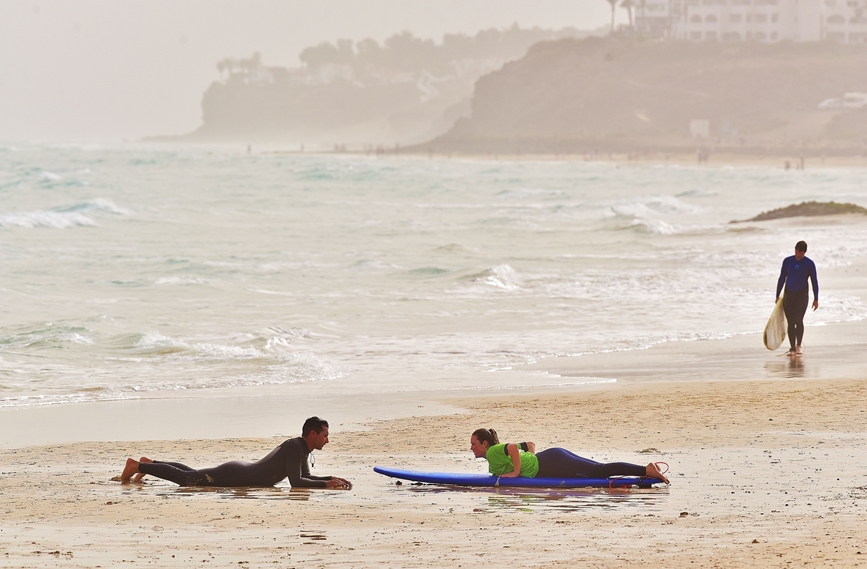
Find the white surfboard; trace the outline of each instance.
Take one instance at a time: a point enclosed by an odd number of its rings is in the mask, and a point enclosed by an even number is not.
[[[787,333],[787,322],[783,306],[783,298],[782,295],[775,305],[763,333],[763,341],[768,350],[775,350],[782,344],[786,337]]]

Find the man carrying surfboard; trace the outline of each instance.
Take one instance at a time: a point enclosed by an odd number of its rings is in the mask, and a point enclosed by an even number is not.
[[[814,300],[812,306],[815,311],[818,307],[819,286],[817,278],[815,262],[805,256],[807,249],[806,241],[799,241],[795,246],[795,254],[784,259],[776,289],[776,302],[778,301],[785,285],[785,293],[783,299],[783,305],[788,325],[788,335],[790,343],[789,355],[799,355],[803,353],[802,343],[804,328],[803,321],[809,302],[809,295],[808,278],[811,282]]]

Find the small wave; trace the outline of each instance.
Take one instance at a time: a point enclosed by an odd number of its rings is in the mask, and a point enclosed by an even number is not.
[[[170,356],[195,361],[222,361],[260,359],[269,360],[276,365],[294,361],[299,357],[297,350],[291,341],[295,338],[309,338],[313,335],[308,330],[300,329],[285,330],[278,328],[271,328],[263,334],[247,335],[232,342],[180,340],[155,332],[120,336],[106,343],[106,347],[126,352],[132,352],[136,357],[147,356]]]
[[[449,243],[435,248],[434,251],[440,252],[451,253],[472,253],[477,252],[463,245],[455,243]]]
[[[518,273],[512,267],[507,264],[501,264],[486,270],[471,277],[471,282],[481,283],[490,286],[507,290],[515,290],[520,289]]]
[[[665,213],[675,212],[680,213],[694,213],[701,212],[703,209],[688,203],[673,196],[668,196],[664,195],[660,196],[652,195],[654,196],[645,196],[632,200],[610,204],[611,211],[616,215],[625,216],[647,217],[651,214],[662,212]]]
[[[60,181],[62,178],[62,176],[56,173],[51,172],[47,171],[41,171],[37,177],[42,180],[53,181]]]
[[[266,329],[269,334],[278,334],[278,336],[269,338],[268,341],[274,340],[287,341],[288,343],[288,338],[307,338],[313,336],[310,330],[303,328],[293,328],[287,329],[280,327],[273,326]]]
[[[254,387],[264,385],[279,385],[333,380],[345,377],[347,373],[342,367],[328,360],[309,352],[296,352],[287,355],[277,362],[266,367],[260,372],[218,377],[212,377],[175,381],[145,381],[125,386],[109,385],[96,385],[74,388],[68,393],[54,393],[10,395],[0,396],[0,407],[22,407],[45,406],[84,402],[139,399],[145,394],[233,388],[238,387]],[[219,353],[227,352],[218,346],[202,344],[194,347]],[[229,350],[231,357],[239,356],[239,350]],[[255,350],[247,350],[243,355],[256,355]]]
[[[361,259],[353,265],[357,268],[372,270],[392,270],[400,268],[395,265],[383,262],[376,260],[365,259]]]
[[[546,197],[557,198],[564,196],[566,194],[561,190],[553,189],[531,188],[524,188],[520,189],[508,189],[500,191],[497,195],[497,197],[504,198],[512,198],[522,200],[530,198]]]
[[[89,389],[85,392],[66,394],[53,394],[0,397],[0,408],[5,407],[23,407],[46,406],[85,402],[102,401],[113,401],[139,398],[129,393],[114,392],[100,388],[95,389]]]
[[[103,198],[99,198],[88,201],[61,208],[57,208],[55,211],[66,213],[89,211],[94,211],[105,212],[118,215],[128,216],[134,213],[130,210],[117,206],[113,201]]]
[[[74,212],[65,213],[61,212],[37,210],[32,212],[12,213],[13,214],[0,215],[0,227],[19,227],[29,229],[39,228],[41,227],[59,229],[64,229],[72,227],[90,227],[97,226],[97,223],[88,217],[80,213]]]
[[[116,348],[123,349],[132,349],[144,354],[171,354],[181,352],[189,349],[189,345],[185,342],[168,337],[156,332],[147,332],[149,333],[127,335],[116,338],[112,343]]]
[[[702,189],[695,189],[676,194],[676,197],[713,197],[719,195],[719,193],[715,191]]]
[[[92,339],[86,336],[77,333],[73,333],[68,336],[68,341],[78,344],[91,345],[94,343]]]
[[[11,334],[0,336],[0,346],[10,346],[18,349],[23,348],[33,349],[62,347],[66,344],[72,343],[83,345],[91,345],[95,342],[91,337],[92,331],[86,328],[75,326],[70,327],[60,324],[47,323],[43,325],[17,329]]]
[[[82,171],[62,173],[64,174],[45,170],[37,169],[35,171],[31,171],[31,175],[35,175],[36,179],[41,186],[46,188],[61,187],[81,187],[89,185],[87,181],[84,181],[74,176]],[[83,173],[88,173],[87,168]]]
[[[249,359],[267,357],[262,351],[254,347],[208,343],[192,344],[191,348],[205,355],[220,359]]]
[[[629,227],[643,232],[660,235],[671,235],[679,233],[681,231],[673,225],[660,220],[646,219],[637,218],[632,220]]]
[[[97,213],[104,212],[118,215],[127,216],[133,213],[129,210],[118,206],[108,199],[99,198],[97,199],[46,210],[37,210],[29,212],[18,212],[0,215],[0,227],[20,227],[30,229],[43,227],[58,229],[64,229],[78,226],[91,227],[99,225],[84,213]]]
[[[172,276],[170,277],[162,277],[155,280],[154,283],[159,286],[164,285],[187,285],[208,284],[212,284],[206,279],[195,276]]]
[[[446,274],[451,271],[437,267],[424,267],[422,268],[414,269],[409,271],[409,274],[414,275],[429,276]]]
[[[275,337],[273,338],[268,338],[263,348],[267,352],[277,352],[282,351],[292,346],[290,340],[284,337]]]

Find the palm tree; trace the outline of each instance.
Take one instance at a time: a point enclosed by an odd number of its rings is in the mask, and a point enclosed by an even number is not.
[[[639,9],[640,7],[639,13],[641,18],[642,24],[646,28],[643,30],[639,30],[645,32],[645,33],[649,31],[646,27],[647,27],[646,12],[646,0],[639,0]]]
[[[220,74],[221,80],[225,71],[229,75],[230,75],[234,66],[234,60],[230,58],[225,58],[217,63],[216,66]]]
[[[610,4],[611,8],[611,33],[615,32],[614,31],[615,19],[615,11],[618,1],[619,0],[605,0]]]
[[[620,4],[622,8],[626,9],[628,14],[629,24],[629,28],[633,30],[633,11],[632,11],[634,4],[634,0],[621,0]]]

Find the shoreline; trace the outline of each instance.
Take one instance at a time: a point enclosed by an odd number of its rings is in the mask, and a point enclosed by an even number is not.
[[[802,154],[797,152],[762,155],[743,154],[728,152],[711,152],[700,162],[695,152],[626,152],[572,153],[526,153],[518,154],[471,152],[430,152],[399,150],[376,153],[367,151],[345,151],[337,152],[323,149],[302,151],[271,148],[266,150],[254,151],[253,154],[270,155],[320,156],[386,158],[442,159],[517,162],[521,161],[607,163],[622,165],[680,166],[715,167],[766,166],[794,172],[820,168],[867,167],[867,156],[855,154],[819,156]],[[803,157],[803,167],[799,168],[798,160]],[[233,143],[226,147],[235,147]],[[790,167],[786,168],[786,160]]]
[[[485,390],[457,390],[403,391],[385,394],[366,391],[344,393],[345,384],[296,384],[220,390],[207,393],[176,393],[132,399],[85,402],[42,406],[0,407],[0,449],[25,448],[31,446],[99,441],[178,440],[289,436],[310,413],[324,416],[339,430],[362,431],[370,421],[461,414],[463,401],[479,397],[567,397],[577,394],[614,391],[631,384],[649,391],[659,384],[725,381],[828,380],[867,377],[867,362],[859,357],[867,340],[867,327],[860,320],[807,327],[804,357],[785,357],[783,347],[771,353],[762,346],[760,333],[747,333],[721,339],[666,342],[642,349],[550,358],[515,368],[512,372],[544,379],[545,386],[507,387]]]
[[[867,153],[832,154],[823,154],[815,149],[798,150],[792,148],[790,152],[747,153],[708,149],[708,145],[697,139],[694,148],[708,150],[700,162],[697,151],[650,151],[643,149],[632,151],[568,153],[544,152],[511,153],[410,150],[406,148],[387,147],[380,151],[356,150],[335,151],[327,148],[290,149],[291,144],[269,143],[250,143],[251,152],[247,152],[248,142],[214,142],[190,143],[137,141],[131,142],[148,148],[170,147],[222,149],[249,156],[320,156],[362,158],[391,158],[487,161],[494,162],[566,162],[607,163],[619,165],[682,166],[692,166],[705,168],[726,167],[768,167],[795,172],[828,168],[867,168]],[[798,164],[803,157],[803,165]]]

